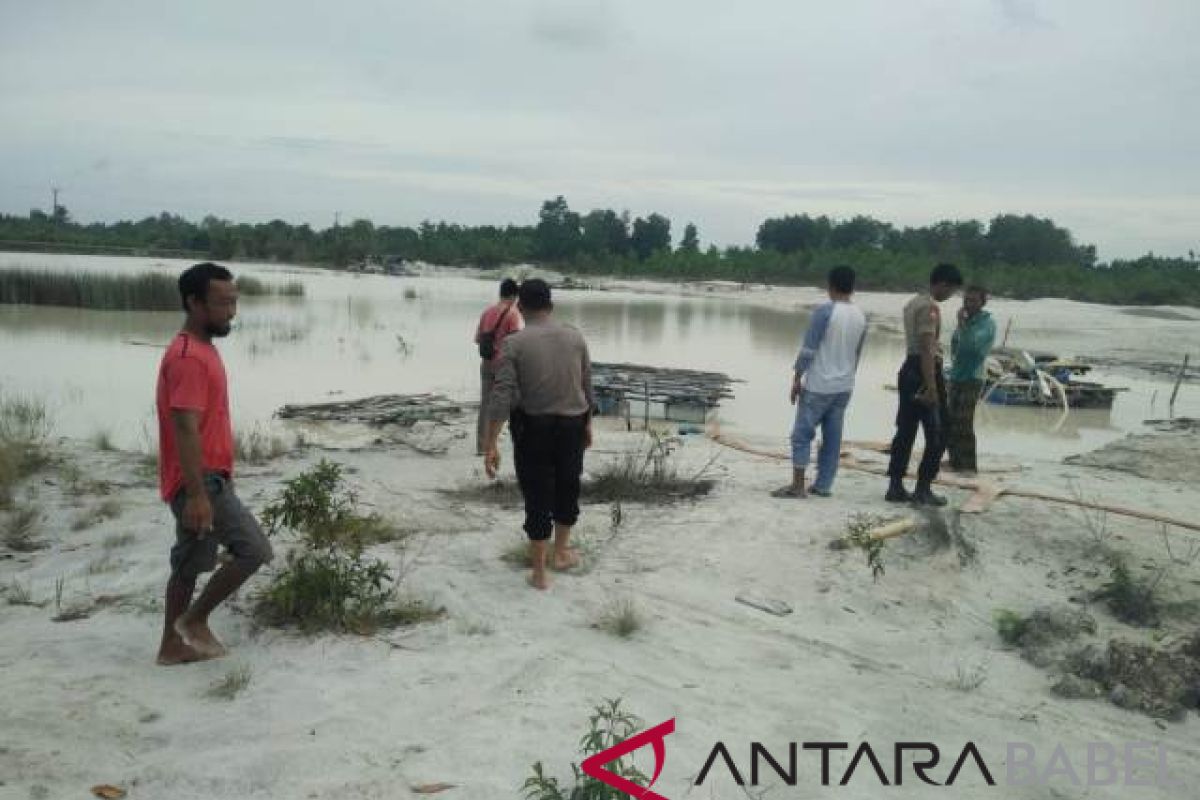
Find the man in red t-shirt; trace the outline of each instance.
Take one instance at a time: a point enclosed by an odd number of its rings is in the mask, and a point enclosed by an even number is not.
[[[171,575],[166,589],[164,631],[157,660],[160,665],[172,665],[219,657],[226,652],[207,624],[210,613],[273,556],[270,544],[255,519],[236,497],[232,485],[234,448],[225,369],[211,339],[228,335],[236,312],[237,291],[229,271],[218,265],[203,262],[184,271],[178,280],[181,299],[187,315],[183,328],[168,347],[160,364],[156,395],[160,447],[159,462],[160,496],[169,503],[176,520],[176,542],[171,551]],[[198,576],[216,567],[218,545],[225,545],[232,558],[215,572],[196,601],[192,600]]]
[[[518,284],[512,278],[505,278],[500,285],[500,300],[486,309],[482,314],[477,324],[474,340],[480,348],[481,399],[477,423],[477,435],[476,439],[477,455],[484,456],[487,425],[485,409],[492,390],[502,353],[502,342],[506,336],[523,328],[524,322],[516,303],[518,294]]]

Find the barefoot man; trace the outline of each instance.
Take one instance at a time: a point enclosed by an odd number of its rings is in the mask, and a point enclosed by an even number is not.
[[[168,347],[159,367],[156,397],[160,447],[159,464],[161,497],[168,502],[176,520],[176,541],[170,552],[171,575],[166,589],[164,630],[157,661],[166,666],[219,657],[226,651],[207,625],[210,613],[273,556],[271,546],[253,517],[235,496],[232,482],[234,445],[229,410],[226,375],[221,357],[211,340],[228,335],[236,312],[237,294],[231,273],[219,265],[201,262],[184,271],[179,278],[179,290],[186,314],[185,325]],[[192,600],[198,575],[216,567],[218,544],[226,546],[232,558],[217,570],[193,604]]]
[[[507,337],[488,407],[489,422],[485,442],[485,471],[493,479],[499,467],[498,439],[506,417],[510,419],[516,473],[525,504],[524,530],[530,540],[532,571],[528,582],[541,591],[550,586],[546,568],[548,541],[553,530],[552,566],[559,571],[579,564],[579,554],[570,547],[571,530],[579,515],[579,496],[584,450],[591,446],[591,415],[594,404],[589,353],[585,340],[576,328],[553,319],[550,287],[541,279],[530,279],[521,284],[517,301],[527,327]]]

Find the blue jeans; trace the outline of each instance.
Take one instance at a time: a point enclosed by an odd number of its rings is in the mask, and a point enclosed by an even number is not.
[[[827,394],[804,391],[797,405],[796,416],[791,438],[793,468],[806,469],[810,460],[812,443],[819,426],[822,433],[822,440],[818,455],[817,477],[811,488],[824,491],[830,491],[838,469],[845,412],[851,396],[850,392]]]

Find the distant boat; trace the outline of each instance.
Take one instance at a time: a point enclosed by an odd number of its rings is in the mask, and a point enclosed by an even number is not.
[[[403,258],[396,256],[388,256],[383,263],[383,271],[387,274],[393,276],[412,277],[420,274],[408,265],[408,264]]]

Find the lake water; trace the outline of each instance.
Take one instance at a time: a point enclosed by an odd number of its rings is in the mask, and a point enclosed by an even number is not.
[[[351,274],[276,265],[236,264],[233,271],[272,281],[301,279],[307,292],[304,298],[245,298],[231,336],[218,342],[230,376],[234,421],[236,427],[281,426],[271,415],[283,404],[327,401],[381,393],[435,392],[462,399],[478,399],[478,365],[472,338],[477,315],[495,296],[496,281],[454,276],[402,277]],[[791,366],[808,319],[806,311],[757,305],[736,293],[681,297],[630,291],[560,291],[555,296],[558,315],[582,328],[594,359],[722,371],[742,381],[719,413],[725,430],[784,446],[793,414],[787,398]],[[179,328],[182,313],[93,311],[50,307],[0,306],[0,391],[39,395],[48,402],[58,434],[87,437],[104,430],[123,448],[152,447],[154,380],[163,346]],[[1059,412],[985,406],[979,412],[981,450],[1021,460],[1053,459],[1092,448],[1141,426],[1146,416],[1163,415],[1171,381],[1136,374],[1108,375],[1098,371],[1096,379],[1131,388],[1118,399],[1112,412],[1074,411],[1064,421]],[[905,348],[892,325],[875,325],[869,339],[847,423],[847,438],[881,440],[891,438],[896,399],[889,389]],[[172,260],[2,253],[0,268],[23,266],[133,273],[153,270],[175,275],[188,264]],[[1176,413],[1200,416],[1195,391],[1184,389]],[[905,298],[895,296],[882,303],[898,311]]]

